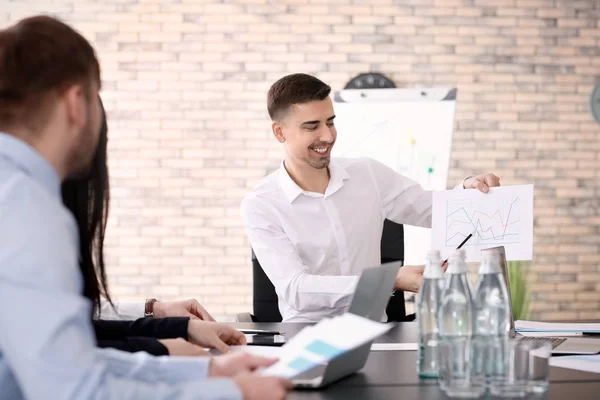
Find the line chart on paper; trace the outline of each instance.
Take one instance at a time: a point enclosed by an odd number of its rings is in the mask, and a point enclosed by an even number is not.
[[[481,261],[481,250],[501,246],[505,248],[507,260],[531,260],[533,256],[533,209],[534,189],[532,184],[491,188],[489,193],[485,194],[475,190],[455,190],[437,191],[433,193],[432,228],[432,248],[440,251],[443,257],[449,257],[468,235],[473,234],[463,247],[468,261],[472,262]]]
[[[484,207],[480,204],[472,202],[447,200],[446,205],[446,226],[445,247],[456,247],[472,232],[474,237],[467,242],[466,246],[485,245],[502,245],[520,243],[520,206],[519,197],[515,197],[495,204],[490,207]]]

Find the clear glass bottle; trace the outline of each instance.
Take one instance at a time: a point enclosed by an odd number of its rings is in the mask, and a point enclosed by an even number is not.
[[[418,347],[418,352],[417,370],[420,378],[438,378],[439,367],[438,360],[438,323],[437,319],[443,287],[444,278],[444,274],[441,263],[440,253],[437,251],[430,251],[427,258],[427,263],[424,270],[423,279],[417,298]]]
[[[476,359],[475,364],[480,370],[486,384],[490,385],[493,380],[502,376],[505,365],[504,361],[505,349],[510,329],[510,312],[508,291],[500,265],[499,255],[494,252],[483,251],[479,274],[474,293],[474,340],[482,344],[476,348],[481,349],[481,354],[475,354]]]
[[[481,378],[477,375],[478,371],[473,366],[473,324],[474,320],[472,291],[468,278],[464,250],[459,250],[450,257],[449,265],[444,282],[444,288],[438,316],[440,344],[439,358],[440,364],[440,386],[449,397],[460,397],[475,398],[481,396],[486,390]]]

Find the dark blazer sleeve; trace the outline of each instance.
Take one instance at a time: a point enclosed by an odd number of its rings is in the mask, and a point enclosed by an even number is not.
[[[183,338],[188,339],[187,331],[188,331],[189,318],[185,317],[174,317],[170,318],[143,318],[133,321],[94,320],[93,324],[97,341],[106,340],[122,340],[128,337],[146,337],[160,339]]]
[[[118,350],[135,353],[134,352],[144,351],[155,356],[164,356],[169,355],[168,350],[164,345],[160,343],[158,339],[147,337],[129,337],[119,340],[98,340],[98,347],[103,348],[113,348]]]

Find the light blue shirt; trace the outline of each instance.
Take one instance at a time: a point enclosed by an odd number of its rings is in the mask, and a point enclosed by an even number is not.
[[[240,399],[242,395],[231,379],[207,379],[209,358],[154,357],[142,352],[133,354],[114,350],[97,348],[91,324],[91,302],[82,296],[82,278],[78,263],[78,233],[74,218],[62,204],[59,177],[50,164],[30,145],[0,131],[0,400],[31,399],[211,399]]]

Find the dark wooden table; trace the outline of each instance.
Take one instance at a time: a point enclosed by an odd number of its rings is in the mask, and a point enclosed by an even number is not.
[[[372,351],[364,368],[360,371],[324,389],[318,390],[296,390],[290,394],[289,399],[376,399],[387,400],[442,399],[447,398],[439,388],[436,380],[420,380],[416,371],[417,351]],[[560,368],[552,367],[550,373],[550,388],[545,396],[531,396],[527,399],[571,399],[575,400],[600,399],[600,374],[591,373]],[[415,322],[407,322],[398,324],[386,334],[375,341],[381,343],[413,343],[417,341],[417,326]],[[282,323],[235,323],[237,328],[272,329],[283,331],[289,339],[308,324]],[[489,396],[483,398],[494,399]]]

